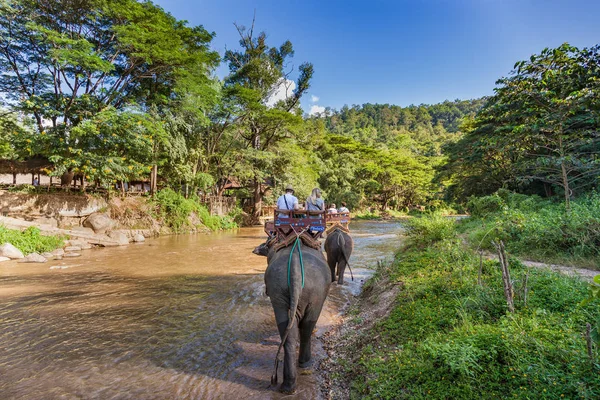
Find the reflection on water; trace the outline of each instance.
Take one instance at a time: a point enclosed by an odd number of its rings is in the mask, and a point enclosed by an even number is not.
[[[19,264],[12,262],[0,264],[0,392],[2,399],[156,399],[279,398],[284,397],[268,386],[272,365],[279,340],[269,300],[264,294],[263,273],[266,267],[266,258],[252,255],[251,250],[265,238],[260,227],[215,235],[167,237],[121,248],[92,250],[79,259],[55,261],[45,264]],[[351,261],[356,281],[342,287],[333,286],[325,309],[319,322],[317,336],[326,331],[350,296],[358,292],[361,280],[370,274],[365,268],[374,265],[378,259],[389,257],[398,246],[400,223],[356,222],[351,225],[355,246]],[[299,379],[299,392],[294,398],[311,399],[320,396],[315,375],[302,375]]]

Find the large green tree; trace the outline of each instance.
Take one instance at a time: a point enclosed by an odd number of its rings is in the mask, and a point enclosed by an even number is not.
[[[83,170],[83,164],[75,162],[82,152],[97,151],[97,148],[85,148],[72,129],[85,121],[97,121],[96,114],[115,109],[121,113],[133,113],[146,112],[152,107],[163,107],[185,92],[203,97],[212,84],[209,74],[218,61],[218,55],[208,49],[213,35],[201,27],[189,27],[152,3],[132,0],[5,0],[0,3],[0,90],[8,100],[12,108],[33,117],[37,126],[37,134],[52,138],[55,145],[49,155],[55,157],[59,171],[68,168]],[[153,137],[153,159],[149,161],[156,165],[160,149],[159,140]],[[134,157],[124,147],[122,157]],[[107,125],[95,129],[107,130]]]
[[[252,217],[256,221],[261,212],[263,198],[266,193],[263,182],[275,172],[273,168],[278,155],[272,151],[283,141],[293,139],[303,123],[299,100],[308,90],[313,73],[313,66],[308,63],[301,64],[298,69],[298,76],[295,82],[289,79],[288,63],[294,53],[291,41],[286,41],[279,47],[268,47],[267,42],[267,35],[263,32],[255,36],[254,23],[249,29],[236,25],[240,38],[240,50],[227,50],[224,57],[229,66],[230,74],[225,78],[224,91],[225,101],[230,111],[229,117],[224,123],[230,123],[232,132],[237,140],[238,153],[243,153],[244,157],[239,160],[245,163],[248,175],[244,177],[252,183]]]

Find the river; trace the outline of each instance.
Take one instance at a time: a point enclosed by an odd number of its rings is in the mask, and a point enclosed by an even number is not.
[[[298,393],[292,397],[279,394],[269,383],[274,358],[279,340],[269,299],[264,294],[263,274],[266,267],[266,258],[251,254],[252,249],[264,240],[262,228],[244,228],[235,232],[207,235],[170,236],[119,248],[89,250],[80,258],[51,261],[45,264],[29,264],[6,262],[0,265],[0,399],[278,399],[283,398],[312,399],[321,397],[317,372],[299,376]],[[358,221],[351,224],[355,246],[351,261],[355,281],[351,282],[348,270],[344,286],[333,285],[317,328],[314,350],[316,359],[325,356],[318,338],[336,323],[342,309],[352,296],[359,293],[362,282],[367,279],[378,259],[390,258],[399,244],[400,223]]]

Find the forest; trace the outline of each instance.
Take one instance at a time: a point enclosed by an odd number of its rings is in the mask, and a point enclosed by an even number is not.
[[[0,90],[3,102],[0,124],[0,158],[7,160],[48,159],[54,167],[47,173],[59,177],[67,171],[81,175],[89,187],[115,188],[115,184],[136,180],[151,181],[151,192],[167,187],[187,196],[195,194],[236,195],[250,215],[257,218],[263,204],[272,204],[285,185],[293,184],[300,199],[319,186],[329,202],[346,201],[352,209],[406,212],[414,208],[463,210],[470,197],[490,195],[501,189],[563,200],[568,208],[571,200],[595,190],[598,174],[599,46],[581,49],[566,44],[554,49],[547,49],[515,64],[514,70],[498,80],[493,95],[482,99],[448,101],[431,105],[400,106],[385,104],[352,105],[310,116],[301,109],[301,100],[309,93],[315,69],[310,62],[295,63],[292,42],[268,43],[268,36],[253,26],[236,25],[240,42],[221,55],[210,48],[215,33],[178,19],[151,2],[90,0],[74,2],[22,0],[1,2],[0,38]],[[219,65],[228,66],[229,73],[221,79],[214,73]]]

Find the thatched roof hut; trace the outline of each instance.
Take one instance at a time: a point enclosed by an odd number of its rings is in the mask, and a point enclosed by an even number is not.
[[[35,156],[23,161],[9,160],[0,160],[0,174],[46,174],[48,170],[54,169],[54,165],[45,157]]]

